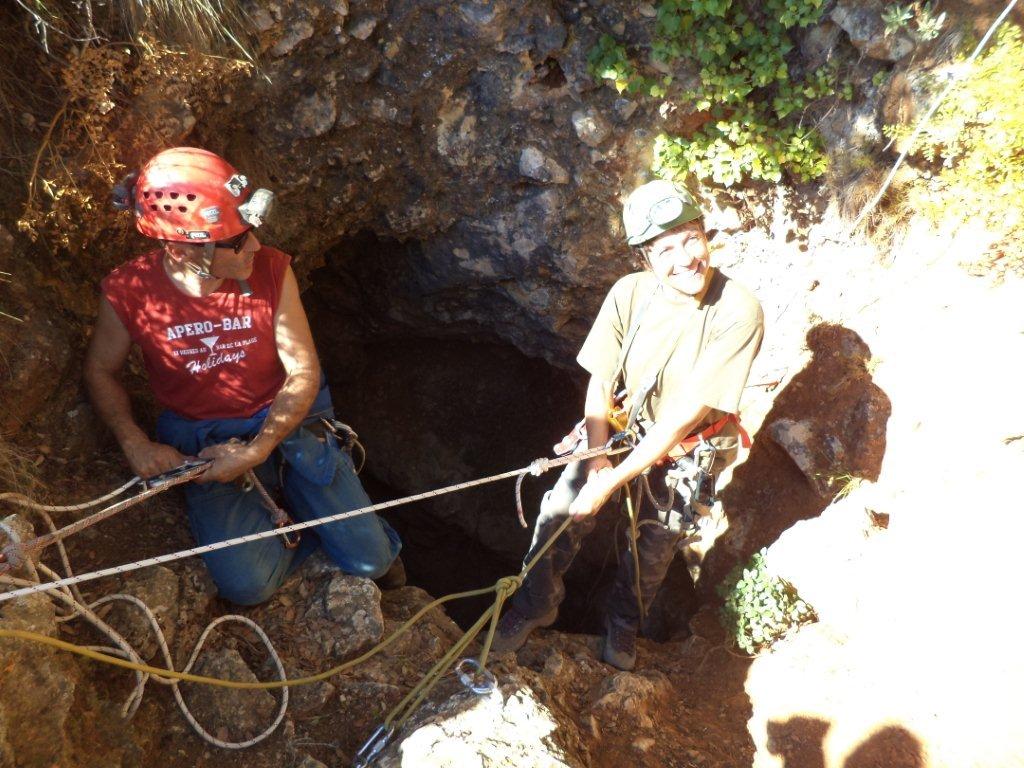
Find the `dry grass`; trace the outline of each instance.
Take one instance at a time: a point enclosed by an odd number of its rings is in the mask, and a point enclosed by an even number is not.
[[[896,248],[905,238],[914,212],[908,205],[906,190],[906,173],[903,178],[899,175],[873,210],[859,226],[857,234],[863,235],[882,253],[887,253]],[[827,185],[832,191],[838,211],[844,221],[853,222],[880,189],[889,169],[873,163],[857,169],[835,170],[830,173]]]
[[[0,437],[0,494],[10,492],[20,493],[35,498],[43,492],[43,484],[39,478],[34,462],[25,451]],[[6,510],[0,508],[0,517],[6,516]]]

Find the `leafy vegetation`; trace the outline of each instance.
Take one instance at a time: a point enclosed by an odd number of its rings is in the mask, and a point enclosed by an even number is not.
[[[885,25],[885,34],[890,35],[905,30],[921,41],[928,41],[936,38],[944,25],[946,18],[946,12],[935,15],[933,4],[916,2],[907,5],[893,4],[886,7],[882,13],[882,19]],[[909,26],[916,18],[916,29]]]
[[[73,251],[84,249],[98,239],[124,236],[126,223],[109,209],[109,190],[130,163],[175,139],[186,124],[217,103],[225,80],[254,69],[252,58],[244,46],[243,19],[236,0],[121,0],[101,4],[92,0],[18,0],[0,28],[23,59],[39,64],[30,78],[13,72],[14,83],[0,82],[0,115],[7,114],[9,122],[0,121],[0,147],[12,154],[11,167],[28,179],[27,194],[17,226],[32,239]],[[31,20],[35,39],[20,33],[9,23],[13,13]],[[142,116],[136,109],[143,102],[150,112]]]
[[[752,654],[768,647],[797,626],[818,620],[814,610],[798,596],[793,586],[769,572],[767,564],[767,551],[763,549],[753,555],[746,565],[737,565],[717,589],[725,601],[721,611],[721,622],[740,649]]]
[[[1020,80],[1024,65],[1024,44],[1020,27],[1008,23],[998,33],[995,43],[975,61],[972,71],[954,86],[934,115],[908,149],[932,167],[927,176],[911,186],[907,193],[907,207],[928,217],[939,227],[955,229],[969,222],[980,223],[998,238],[992,254],[997,270],[1010,269],[1024,275],[1024,98]],[[884,131],[899,142],[908,142],[914,125],[890,125]]]
[[[655,170],[668,178],[688,174],[728,186],[747,178],[779,182],[785,171],[803,180],[820,177],[827,168],[820,138],[801,118],[812,102],[835,93],[846,99],[852,98],[852,85],[840,83],[836,67],[824,66],[800,78],[794,77],[786,57],[795,48],[790,31],[818,22],[823,9],[823,0],[768,0],[755,6],[735,0],[661,0],[650,52],[656,60],[670,64],[683,57],[699,66],[699,86],[673,92],[673,98],[710,113],[710,121],[692,137],[659,136],[655,146]],[[623,45],[605,34],[590,53],[591,73],[611,82],[617,91],[663,99],[673,84],[671,75],[654,78],[643,75]]]

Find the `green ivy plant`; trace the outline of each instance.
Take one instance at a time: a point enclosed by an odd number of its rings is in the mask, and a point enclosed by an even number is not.
[[[805,181],[823,175],[827,166],[820,138],[799,119],[813,101],[836,94],[849,100],[853,95],[850,83],[840,83],[836,66],[821,67],[799,79],[793,78],[786,57],[795,47],[789,31],[818,22],[825,0],[766,0],[756,6],[734,0],[663,0],[658,7],[651,52],[655,59],[668,63],[685,57],[701,67],[698,87],[672,96],[710,114],[713,119],[692,137],[660,136],[656,142],[654,170],[665,177],[691,174],[729,187],[746,178],[778,182],[786,171]],[[654,80],[641,75],[622,45],[606,34],[589,54],[592,75],[610,81],[618,91],[662,98],[672,84],[671,76]]]
[[[767,648],[794,628],[818,620],[814,610],[798,596],[792,585],[769,572],[767,565],[767,552],[762,548],[744,565],[737,565],[719,586],[718,591],[724,602],[721,612],[722,623],[740,649],[751,654]]]

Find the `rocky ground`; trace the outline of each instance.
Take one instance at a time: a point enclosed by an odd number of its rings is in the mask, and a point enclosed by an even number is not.
[[[754,766],[761,768],[1011,768],[1024,762],[1017,585],[1018,493],[1024,430],[1018,363],[1024,357],[1020,278],[976,268],[991,234],[969,228],[940,234],[912,222],[890,251],[852,237],[838,214],[859,207],[886,144],[880,125],[921,113],[946,53],[1003,6],[978,0],[947,4],[961,22],[931,48],[883,31],[878,0],[842,0],[799,39],[799,54],[809,67],[835,57],[853,76],[858,96],[815,115],[833,164],[830,187],[752,186],[715,195],[708,221],[717,230],[715,264],[754,290],[764,306],[768,332],[744,399],[743,419],[756,441],[722,492],[727,517],[694,588],[680,557],[658,604],[657,642],[643,639],[636,673],[619,672],[597,661],[601,578],[616,531],[606,524],[581,555],[562,622],[515,654],[491,658],[499,690],[477,698],[449,675],[381,758],[383,765]],[[571,358],[606,288],[626,268],[616,243],[618,198],[645,166],[654,134],[693,126],[701,116],[622,98],[586,74],[586,52],[603,31],[641,45],[650,34],[653,6],[641,3],[391,2],[252,2],[268,80],[238,82],[215,103],[191,103],[160,82],[145,101],[171,142],[190,141],[222,151],[278,192],[283,210],[267,237],[292,252],[335,398],[368,447],[367,484],[378,499],[528,464],[573,422],[582,396]],[[0,766],[345,766],[383,718],[485,605],[432,611],[410,635],[358,668],[292,693],[287,716],[268,741],[239,753],[208,746],[193,733],[165,687],[151,683],[135,717],[121,720],[132,675],[12,640],[0,643]],[[78,382],[99,273],[128,255],[102,246],[71,260],[31,249],[0,226],[0,312],[0,363],[0,434],[12,437],[58,503],[95,496],[121,482],[127,471],[86,403]],[[375,644],[431,599],[417,586],[389,592],[311,562],[268,605],[245,612],[266,628],[290,677],[321,671]],[[505,486],[398,514],[412,579],[436,596],[512,573],[525,544]],[[821,618],[754,659],[736,654],[717,624],[715,586],[733,565],[761,548]],[[201,564],[188,561],[85,587],[90,598],[121,589],[151,604],[181,669],[206,622],[234,609],[218,600]],[[69,555],[79,571],[189,546],[179,498],[172,493],[73,539]],[[250,739],[274,719],[278,694],[222,692],[186,684],[183,694],[206,729],[219,739]],[[234,628],[214,637],[196,669],[239,679],[274,677],[255,634]],[[39,597],[0,607],[0,627],[29,628],[85,645],[100,639],[81,622],[59,623],[52,604]],[[147,658],[159,660],[157,642],[132,607],[101,610]],[[133,359],[128,384],[144,422],[155,412]],[[527,482],[528,509],[534,509],[544,480]]]

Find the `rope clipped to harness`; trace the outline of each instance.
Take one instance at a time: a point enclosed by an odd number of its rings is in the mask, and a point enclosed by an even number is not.
[[[522,485],[527,475],[539,476],[553,468],[577,461],[581,462],[600,456],[609,456],[624,452],[632,449],[636,434],[631,430],[623,430],[613,435],[603,446],[585,451],[551,458],[542,457],[535,460],[530,464],[526,471],[518,476],[515,486],[515,492],[516,510],[520,526],[525,529],[529,528],[525,518],[524,508],[522,498]],[[630,444],[616,449],[612,449],[616,444],[629,440]]]

